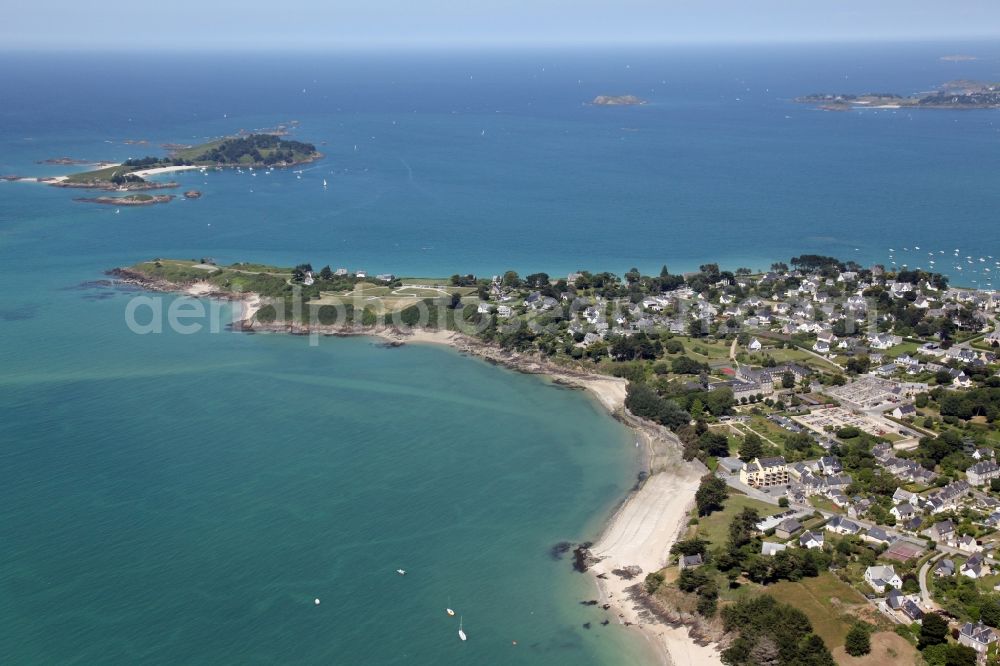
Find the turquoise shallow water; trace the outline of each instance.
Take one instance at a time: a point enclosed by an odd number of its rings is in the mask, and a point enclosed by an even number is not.
[[[103,336],[46,334],[45,369],[14,365],[0,381],[0,495],[3,561],[0,565],[0,648],[7,663],[542,663],[602,663],[625,645],[613,627],[581,628],[604,614],[576,604],[594,593],[590,583],[547,552],[557,540],[583,538],[629,484],[632,472],[627,434],[585,397],[433,347],[382,348],[369,339],[324,340],[318,348],[301,338],[241,335],[135,336],[112,327]],[[128,295],[64,309],[84,326],[112,318]],[[444,615],[449,604],[463,615],[470,642],[458,644],[457,621]]]
[[[602,612],[577,603],[594,595],[591,582],[548,554],[556,541],[591,538],[634,480],[637,461],[627,433],[585,397],[433,347],[381,348],[368,339],[325,340],[315,349],[299,338],[221,333],[132,335],[123,318],[131,293],[79,286],[107,268],[161,255],[343,266],[404,274],[523,271],[690,269],[705,261],[757,267],[807,251],[867,261],[886,260],[888,247],[961,248],[999,255],[995,174],[1000,167],[995,113],[820,113],[789,103],[793,95],[821,90],[924,90],[948,78],[1000,79],[997,44],[898,44],[842,47],[395,55],[103,55],[0,54],[0,173],[53,174],[65,169],[35,163],[56,156],[121,159],[156,151],[156,146],[299,119],[297,138],[317,142],[329,158],[295,175],[180,174],[177,181],[205,192],[200,200],[123,211],[71,202],[77,192],[0,181],[0,659],[6,663],[444,663],[619,664],[644,659],[643,648],[601,622]],[[597,109],[581,104],[597,94],[627,92],[651,99],[642,109]],[[463,614],[470,641],[460,645],[447,603]],[[973,51],[981,60],[943,64],[939,55]]]

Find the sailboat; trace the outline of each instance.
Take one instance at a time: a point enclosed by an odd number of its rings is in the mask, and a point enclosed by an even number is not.
[[[460,620],[460,628],[458,631],[458,635],[461,641],[466,641],[467,637],[462,627],[463,627],[463,621],[461,617]]]
[[[448,606],[446,607],[446,611],[447,615],[453,617],[455,614],[454,610],[450,607],[450,597],[449,595],[448,602]]]
[[[324,179],[323,182],[323,187],[326,188],[328,187],[328,184],[326,179]]]

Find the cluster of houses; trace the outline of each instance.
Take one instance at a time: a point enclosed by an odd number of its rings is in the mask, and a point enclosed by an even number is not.
[[[892,318],[889,313],[876,312],[864,292],[873,287],[883,287],[894,299],[905,299],[929,318],[952,317],[958,325],[964,324],[959,315],[964,305],[977,307],[977,325],[986,326],[987,320],[982,311],[992,311],[1000,301],[993,293],[960,289],[941,290],[926,282],[918,284],[886,280],[881,269],[874,267],[871,272],[842,271],[835,277],[824,277],[795,270],[782,274],[771,272],[758,276],[721,277],[712,287],[719,291],[714,302],[687,284],[656,294],[649,294],[636,304],[614,301],[622,315],[614,318],[615,326],[604,332],[627,333],[653,328],[684,332],[692,319],[707,322],[729,322],[736,318],[744,329],[769,330],[786,335],[807,334],[817,337],[812,348],[817,354],[842,353],[875,353],[889,349],[903,342],[900,336],[884,332],[869,332],[871,323]],[[573,273],[567,276],[568,289],[562,296],[563,300],[577,300],[577,294],[573,286],[583,274]],[[773,285],[790,277],[797,286],[776,292]],[[592,298],[590,304],[603,312],[609,302],[600,298]],[[841,321],[848,325],[839,329],[859,332],[838,336],[834,331],[835,324]],[[758,287],[766,289],[767,297],[763,298],[752,293]],[[760,350],[760,341],[754,341],[747,347],[751,352]],[[919,372],[916,368],[903,363],[905,371]],[[496,296],[504,296],[501,289]]]
[[[361,280],[369,278],[368,272],[364,270],[349,271],[347,268],[340,267],[334,271],[333,275],[337,277],[345,277],[351,275],[357,279]],[[315,284],[316,278],[316,274],[310,270],[304,272],[302,279],[302,285],[309,286]],[[395,274],[389,273],[383,273],[375,276],[374,279],[387,283],[393,282],[397,279]]]

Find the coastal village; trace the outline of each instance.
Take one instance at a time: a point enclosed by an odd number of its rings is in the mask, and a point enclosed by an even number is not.
[[[647,279],[632,270],[619,282],[613,276],[576,273],[554,281],[545,276],[495,276],[476,310],[506,320],[554,313],[561,322],[524,341],[499,328],[495,338],[513,346],[533,346],[552,355],[593,362],[604,371],[630,379],[630,410],[676,429],[689,455],[700,458],[727,487],[720,514],[695,512],[685,538],[675,546],[676,570],[648,574],[646,590],[673,589],[698,598],[695,614],[714,615],[717,604],[731,603],[753,589],[780,589],[783,600],[804,611],[839,661],[850,664],[850,642],[878,640],[896,650],[920,648],[927,663],[998,663],[1000,609],[1000,466],[997,453],[1000,388],[996,292],[951,287],[940,274],[847,266],[827,257],[805,256],[758,275],[744,269],[730,274],[709,264],[696,273]],[[738,564],[719,522],[732,521],[730,528],[749,512],[753,522]],[[699,581],[693,570],[710,570]],[[668,400],[682,410],[662,408]]]
[[[278,304],[294,290],[305,302],[295,326],[318,325],[325,333],[360,332],[384,324],[459,330],[512,356],[538,356],[553,364],[626,379],[628,412],[672,431],[686,459],[700,461],[706,469],[688,525],[678,537],[667,569],[643,572],[646,601],[720,647],[733,664],[743,630],[731,619],[765,593],[804,613],[812,629],[841,664],[874,645],[932,663],[997,663],[1000,644],[1000,431],[1000,330],[995,319],[1000,293],[952,286],[942,274],[844,263],[830,257],[803,254],[764,273],[705,264],[695,273],[645,276],[633,268],[623,276],[577,272],[558,279],[543,273],[421,279],[304,264],[289,270],[241,263],[219,268],[208,259],[186,264],[162,260],[135,265],[127,274],[145,279],[208,280],[218,291],[250,289]],[[245,327],[273,331],[291,324],[266,304]],[[325,319],[322,309],[352,305],[353,324]]]

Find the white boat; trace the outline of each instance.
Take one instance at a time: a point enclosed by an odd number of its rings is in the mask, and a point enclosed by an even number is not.
[[[461,617],[460,619],[460,627],[458,631],[458,635],[461,641],[466,641],[467,637],[463,629],[463,622]]]
[[[453,617],[455,614],[454,610],[450,608],[446,608],[446,614]]]
[[[402,569],[397,569],[396,571],[400,576],[406,575],[406,571]]]
[[[326,179],[324,179],[323,182],[323,187],[326,188],[328,187],[328,184]]]

